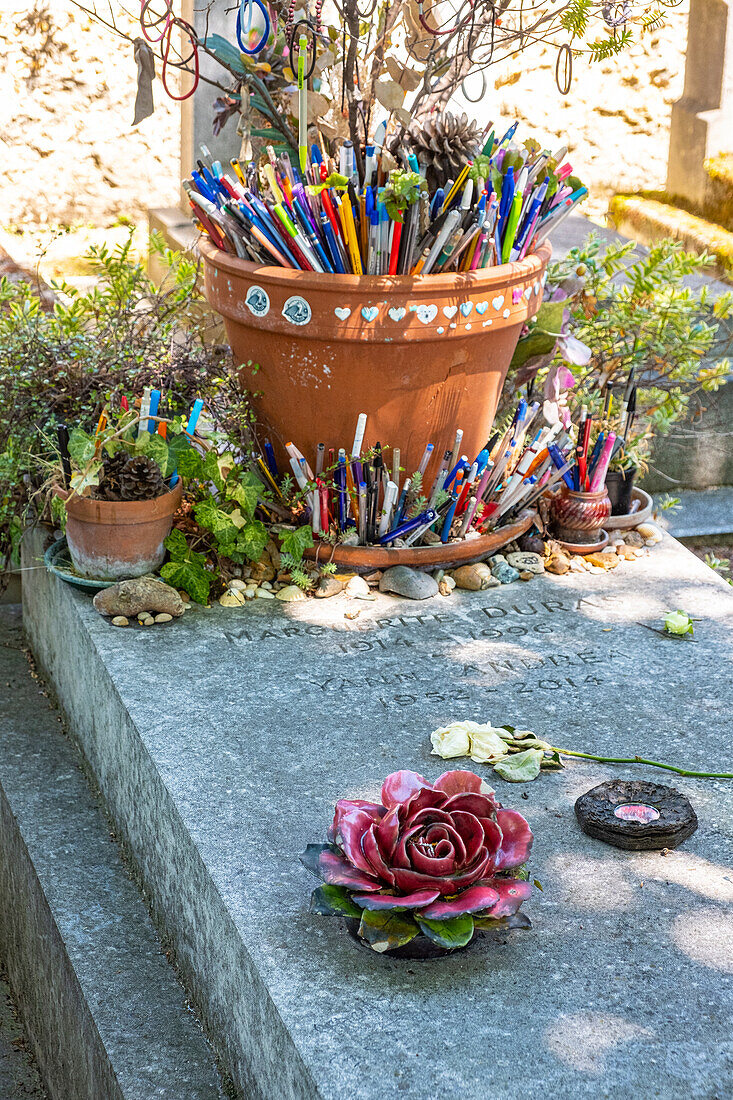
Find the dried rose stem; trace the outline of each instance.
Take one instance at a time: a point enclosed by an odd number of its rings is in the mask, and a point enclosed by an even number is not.
[[[578,752],[557,747],[553,747],[551,751],[564,755],[607,763],[622,764],[642,764],[668,770],[686,777],[733,779],[733,773],[712,773],[687,770],[671,765],[636,756],[631,758],[611,758]]]

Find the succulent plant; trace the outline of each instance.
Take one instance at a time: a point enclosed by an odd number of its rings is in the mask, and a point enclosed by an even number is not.
[[[516,811],[502,808],[480,777],[468,771],[448,771],[433,783],[411,771],[399,771],[385,778],[379,804],[361,800],[339,800],[326,845],[309,845],[300,860],[326,883],[313,893],[312,911],[360,918],[359,936],[379,952],[403,946],[421,933],[440,947],[453,949],[467,945],[477,928],[493,928],[514,915],[531,894],[532,884],[518,876],[529,855],[533,837],[527,821]]]

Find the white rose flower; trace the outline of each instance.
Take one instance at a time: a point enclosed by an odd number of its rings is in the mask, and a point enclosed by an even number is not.
[[[469,722],[456,722],[431,732],[432,754],[447,759],[469,755],[470,747],[469,728],[477,724]]]
[[[470,757],[474,762],[493,764],[502,758],[508,751],[507,745],[500,735],[499,731],[488,724],[484,726],[478,726],[470,734]]]

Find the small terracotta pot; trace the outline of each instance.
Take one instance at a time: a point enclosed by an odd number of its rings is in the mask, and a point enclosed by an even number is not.
[[[611,506],[606,489],[596,492],[582,492],[572,491],[564,487],[560,492],[556,493],[551,502],[550,514],[553,533],[557,539],[569,544],[586,545],[599,541],[604,524],[611,512]]]
[[[125,502],[112,502],[70,495],[68,490],[56,489],[57,495],[65,501],[67,514],[66,537],[74,569],[83,577],[112,581],[136,577],[158,569],[165,556],[164,540],[170,533],[174,514],[182,501],[182,486],[180,481],[174,489],[152,500]]]
[[[203,238],[200,242],[208,303],[222,315],[236,362],[260,364],[254,377],[249,366],[242,369],[242,385],[258,394],[252,398],[259,422],[278,450],[283,469],[290,471],[284,444],[292,439],[315,469],[316,446],[351,448],[359,412],[367,413],[366,445],[400,447],[402,465],[408,474],[417,468],[428,441],[436,445],[425,481],[434,476],[459,427],[464,433],[461,451],[473,459],[487,442],[503,383],[523,325],[538,312],[550,249],[547,243],[525,260],[475,272],[417,276],[364,276],[321,274],[254,264],[224,253]]]

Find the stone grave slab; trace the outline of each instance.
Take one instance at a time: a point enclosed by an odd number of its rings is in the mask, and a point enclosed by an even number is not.
[[[24,574],[26,628],[125,839],[199,1010],[230,1071],[248,1096],[365,1100],[373,1096],[466,1100],[649,1095],[721,1098],[729,1091],[733,1061],[730,1024],[733,965],[733,782],[690,779],[636,765],[619,767],[579,761],[527,784],[494,783],[500,800],[523,811],[536,835],[530,870],[543,886],[524,907],[534,925],[502,945],[481,941],[451,958],[420,962],[384,959],[354,944],[336,919],[309,915],[308,898],[316,883],[296,858],[307,843],[321,843],[338,797],[376,797],[385,774],[406,767],[433,779],[452,764],[430,755],[430,730],[460,717],[526,726],[555,745],[624,758],[638,754],[699,770],[733,771],[733,590],[667,535],[649,556],[607,574],[570,574],[414,604],[382,595],[372,603],[342,598],[283,605],[257,600],[242,609],[198,609],[163,627],[118,630],[97,615],[88,598],[36,568]],[[667,781],[692,799],[700,828],[679,850],[666,854],[622,852],[583,835],[574,819],[574,800],[597,783],[616,776]],[[666,639],[648,628],[676,607],[698,617],[694,641]]]

